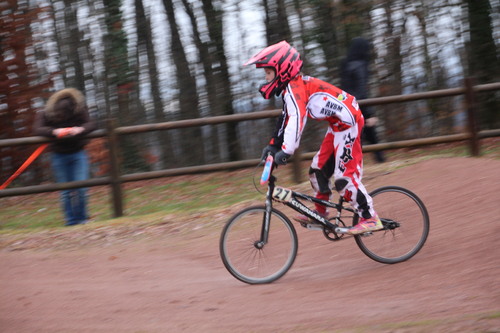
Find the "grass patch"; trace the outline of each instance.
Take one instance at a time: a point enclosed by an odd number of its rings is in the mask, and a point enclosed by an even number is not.
[[[500,317],[500,311],[498,312],[496,312],[485,314],[482,316],[481,315],[481,319],[499,319]]]
[[[491,313],[473,313],[465,314],[459,317],[432,319],[425,319],[417,321],[400,322],[396,323],[391,323],[380,325],[380,328],[385,331],[386,330],[390,332],[401,330],[411,332],[438,332],[445,328],[446,328],[453,332],[453,327],[464,327],[464,331],[469,331],[467,325],[475,326],[477,322],[499,319],[499,312],[493,312]]]
[[[264,197],[254,189],[249,169],[226,173],[215,173],[208,175],[199,175],[164,178],[156,180],[124,184],[124,214],[127,219],[117,219],[120,221],[144,219],[145,216],[181,213],[193,213],[202,210],[209,210],[228,207],[240,202]],[[58,192],[4,198],[0,199],[0,233],[14,233],[34,231],[44,229],[65,228]],[[107,186],[89,188],[89,210],[93,222],[116,222],[117,218],[113,220],[112,199]]]
[[[89,188],[89,204],[90,214],[93,221],[105,224],[126,223],[125,221],[161,220],[158,216],[173,214],[186,214],[225,209],[241,202],[258,199],[263,201],[264,195],[256,191],[252,177],[258,185],[261,169],[251,168],[237,171],[173,177],[123,184],[124,214],[126,218],[120,219],[113,218],[110,190],[107,186]],[[64,228],[64,221],[57,192],[21,196],[0,198],[0,233],[20,233],[40,230]],[[447,145],[437,145],[430,148],[422,148],[402,149],[385,152],[392,168],[399,169],[423,160],[446,156],[468,156],[468,146],[464,144],[449,144]],[[482,157],[500,159],[500,150],[499,139],[493,138],[481,144]],[[292,184],[290,168],[279,168],[276,173],[281,184]],[[384,164],[380,165],[374,164],[372,154],[368,153],[364,155],[366,169],[384,167]],[[302,178],[308,189],[307,172],[311,161],[304,161]],[[260,192],[265,192],[265,187],[259,187]]]
[[[319,332],[342,333],[393,333],[397,332],[404,333],[452,332],[482,332],[487,333],[497,332],[492,328],[497,326],[495,320],[499,318],[499,312],[484,312],[479,313],[472,313],[449,317],[417,320],[413,321],[389,322],[381,324],[350,326],[335,329],[325,328],[323,323],[318,323],[317,325],[311,324],[306,327],[300,325],[293,328],[292,332]]]

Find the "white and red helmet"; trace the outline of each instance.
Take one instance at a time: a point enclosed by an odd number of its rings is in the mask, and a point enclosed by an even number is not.
[[[264,83],[259,89],[260,92],[265,99],[269,99],[274,93],[277,97],[290,81],[300,73],[303,63],[297,50],[284,41],[279,42],[279,43],[269,46],[255,55],[243,65],[250,65],[255,64],[257,68],[269,67],[275,69],[275,77],[272,81]]]

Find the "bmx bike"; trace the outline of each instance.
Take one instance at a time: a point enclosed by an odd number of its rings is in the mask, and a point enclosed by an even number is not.
[[[219,243],[220,254],[225,267],[236,279],[249,284],[261,284],[270,283],[282,277],[292,266],[297,255],[298,245],[297,233],[293,224],[285,214],[273,207],[273,202],[279,202],[309,217],[310,223],[301,223],[301,226],[311,230],[320,230],[329,241],[337,241],[353,238],[362,252],[370,258],[381,263],[394,264],[408,260],[420,251],[426,241],[429,231],[429,217],[426,207],[416,194],[402,187],[396,186],[386,186],[375,189],[370,194],[383,225],[383,229],[352,236],[348,234],[348,227],[358,224],[359,217],[355,210],[349,206],[342,196],[337,203],[323,200],[276,185],[277,179],[273,174],[274,166],[272,156],[268,156],[260,181],[262,185],[267,184],[265,205],[248,207],[240,211],[230,218],[223,228]],[[336,211],[336,215],[328,219],[318,214],[303,203],[303,202],[318,203]]]

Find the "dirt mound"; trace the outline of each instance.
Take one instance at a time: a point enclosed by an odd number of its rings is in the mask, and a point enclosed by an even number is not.
[[[428,241],[420,253],[409,261],[394,265],[386,265],[375,262],[364,256],[353,241],[329,242],[319,232],[306,230],[297,225],[299,237],[299,254],[293,267],[282,279],[270,285],[250,286],[235,280],[224,268],[218,254],[219,232],[229,216],[241,207],[212,214],[199,214],[182,218],[166,216],[164,224],[131,229],[124,228],[97,230],[85,225],[81,230],[56,234],[58,242],[46,242],[55,234],[43,233],[12,241],[4,239],[0,255],[2,287],[0,291],[0,332],[332,332],[447,332],[500,332],[500,256],[497,249],[499,225],[495,221],[500,215],[500,161],[481,158],[440,158],[416,163],[405,167],[393,166],[366,168],[365,184],[370,190],[386,184],[407,187],[420,196],[428,208],[431,220],[431,229]]]

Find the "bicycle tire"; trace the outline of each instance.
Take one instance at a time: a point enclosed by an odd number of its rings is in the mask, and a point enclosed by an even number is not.
[[[253,206],[245,209],[237,213],[227,222],[222,231],[219,246],[221,258],[225,267],[236,279],[249,284],[263,284],[270,283],[280,278],[290,269],[294,262],[297,254],[298,242],[296,231],[291,221],[281,212],[273,208],[271,214],[268,242],[260,248],[256,245],[261,238],[263,222],[266,210],[265,206]]]
[[[426,208],[424,204],[418,196],[412,192],[404,188],[396,186],[387,186],[376,189],[369,194],[373,199],[374,207],[382,221],[386,226],[393,222],[398,223],[397,227],[377,231],[363,235],[355,235],[355,241],[362,252],[370,258],[376,261],[387,264],[392,264],[402,262],[409,259],[419,252],[425,243],[429,233],[430,225],[429,216]],[[359,218],[357,215],[353,222],[353,225],[358,224]]]

